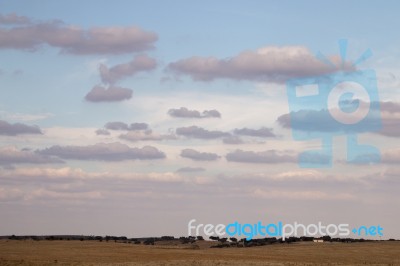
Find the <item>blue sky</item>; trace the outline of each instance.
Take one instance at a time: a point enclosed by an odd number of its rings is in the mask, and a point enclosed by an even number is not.
[[[203,222],[221,223],[236,220],[251,222],[266,219],[292,221],[364,224],[381,224],[385,229],[385,237],[400,237],[396,226],[399,216],[394,210],[398,204],[400,150],[396,149],[400,132],[399,68],[398,2],[320,1],[129,1],[2,1],[0,5],[0,160],[0,210],[6,217],[0,228],[0,234],[47,234],[54,233],[111,234],[135,236],[166,234],[184,235],[188,221],[193,218]],[[333,138],[333,167],[304,169],[298,166],[297,157],[302,151],[320,147],[319,140],[295,141],[287,120],[289,109],[285,83],[288,79],[331,74],[340,69],[330,70],[314,57],[320,51],[337,64],[339,52],[338,39],[348,39],[348,61],[353,61],[369,48],[374,55],[358,67],[376,70],[383,127],[381,131],[362,134],[359,141],[379,147],[382,155],[382,163],[361,166],[346,163],[346,142],[343,136]],[[322,118],[316,118],[314,128],[327,126]],[[97,219],[111,214],[124,220],[117,222],[112,218]],[[352,69],[346,60],[347,71]]]

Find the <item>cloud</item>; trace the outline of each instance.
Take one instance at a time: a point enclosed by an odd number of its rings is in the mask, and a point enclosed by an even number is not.
[[[382,154],[381,162],[383,163],[392,164],[398,164],[400,161],[400,149],[397,149],[393,150],[387,151]]]
[[[110,135],[110,132],[108,130],[104,129],[99,129],[95,131],[96,135]]]
[[[176,136],[172,134],[165,135],[161,134],[154,134],[151,130],[147,130],[145,131],[129,131],[128,133],[120,135],[119,138],[122,139],[135,142],[136,141],[153,141],[171,139],[176,139]]]
[[[48,185],[52,183],[61,184],[73,184],[77,181],[82,185],[86,185],[88,189],[100,188],[105,191],[110,191],[110,189],[115,188],[120,189],[120,184],[132,185],[132,181],[140,181],[142,185],[146,182],[152,183],[156,182],[165,183],[170,183],[183,182],[188,180],[187,178],[176,173],[170,172],[151,172],[147,173],[133,172],[88,172],[80,168],[63,167],[61,168],[48,168],[38,167],[17,168],[6,170],[0,172],[0,177],[4,179],[7,178],[10,184],[14,184],[21,187],[34,181],[37,184],[43,183]],[[115,186],[117,179],[119,186]]]
[[[302,169],[300,170],[294,170],[290,171],[282,172],[279,173],[268,178],[270,178],[274,180],[282,180],[280,181],[289,180],[313,181],[324,180],[328,179],[329,178],[320,172],[313,169]]]
[[[173,117],[182,118],[220,118],[221,116],[221,114],[216,110],[204,110],[201,114],[199,111],[195,110],[190,110],[185,107],[182,107],[178,109],[170,109],[168,110],[168,114]]]
[[[31,24],[32,22],[29,18],[24,16],[20,16],[14,13],[10,13],[12,14],[8,14],[4,15],[0,14],[0,24],[10,25],[25,24]]]
[[[400,103],[392,102],[380,102],[380,107],[382,112],[396,113],[400,113]]]
[[[382,114],[382,130],[378,132],[379,134],[390,137],[399,137],[400,135],[400,103],[392,102],[380,102],[380,107]]]
[[[284,128],[289,128],[306,132],[368,132],[374,129],[374,133],[390,137],[396,137],[400,136],[400,104],[393,102],[371,102],[370,107],[371,117],[356,124],[352,125],[348,125],[337,122],[326,109],[322,110],[306,110],[306,109],[297,111],[290,114],[283,114],[277,118],[277,122]],[[291,122],[294,118],[295,123]]]
[[[400,117],[395,117],[385,116],[387,117],[382,117],[382,128],[378,133],[385,136],[390,137],[399,137],[400,135]]]
[[[75,201],[80,200],[94,200],[104,198],[101,192],[97,191],[77,191],[79,192],[71,191],[64,192],[62,191],[53,191],[48,189],[40,188],[35,190],[31,193],[25,196],[26,198],[30,200],[34,199],[39,200],[71,200]]]
[[[20,123],[16,123],[12,124],[7,122],[3,120],[0,120],[0,135],[14,136],[24,134],[43,134],[38,126],[34,125],[34,126],[27,125]]]
[[[12,74],[16,76],[20,76],[20,75],[24,74],[24,71],[20,69],[16,69],[18,70],[14,70]]]
[[[145,146],[142,148],[131,148],[127,145],[116,142],[114,143],[99,143],[94,145],[82,146],[60,146],[56,145],[46,149],[35,151],[38,153],[43,155],[47,155],[56,156],[64,159],[85,160],[116,161],[131,160],[140,160],[157,159],[161,159],[166,157],[164,153],[160,151],[156,148],[151,146]]]
[[[215,117],[220,118],[221,116],[220,112],[214,109],[212,110],[207,110],[203,111],[203,117]]]
[[[0,165],[26,164],[45,164],[60,163],[64,162],[58,158],[53,157],[36,153],[29,150],[20,150],[13,146],[9,147],[0,147]]]
[[[188,173],[201,172],[205,171],[205,168],[199,167],[181,167],[183,168],[179,168],[176,172],[181,173]]]
[[[130,89],[120,87],[116,86],[110,86],[107,88],[102,87],[102,86],[97,85],[92,88],[92,89],[85,97],[86,100],[90,102],[114,102],[119,101],[128,100],[132,98],[133,91]]]
[[[197,161],[214,161],[218,159],[219,157],[218,155],[214,153],[200,152],[193,149],[184,149],[183,151],[182,149],[180,156],[186,158],[188,158]]]
[[[227,161],[233,162],[254,163],[265,163],[269,164],[282,163],[292,163],[297,162],[297,157],[289,154],[282,154],[274,150],[262,151],[264,152],[245,151],[238,149],[238,150],[228,153],[226,156]]]
[[[220,131],[211,131],[195,126],[190,126],[188,127],[181,127],[176,129],[176,134],[192,138],[205,139],[214,139],[229,136],[229,133],[224,132]]]
[[[123,122],[115,121],[117,122],[110,122],[106,123],[105,128],[111,130],[126,130],[130,131],[139,130],[147,130],[148,128],[148,124],[144,123],[133,123],[129,125]]]
[[[243,144],[244,142],[240,137],[236,136],[229,136],[225,138],[224,137],[223,142],[225,144]]]
[[[24,194],[20,189],[16,188],[0,188],[0,202],[5,202],[21,200],[22,199]]]
[[[345,124],[340,122],[336,120],[331,115],[328,110],[324,109],[325,110],[301,110],[297,111],[287,114],[282,115],[277,118],[277,122],[284,128],[289,128],[306,132],[367,132],[380,128],[380,123],[379,116],[378,112],[373,113],[370,118],[363,120],[358,123],[354,124]]]
[[[152,70],[156,68],[157,64],[156,60],[145,55],[138,55],[131,60],[127,63],[119,64],[109,68],[106,65],[102,64],[99,66],[99,70],[102,82],[109,84],[113,84],[120,80],[134,75],[139,72]]]
[[[129,127],[129,130],[147,130],[148,128],[148,124],[144,123],[131,123]]]
[[[193,80],[202,81],[209,81],[220,78],[225,78],[237,80],[259,80],[277,82],[283,82],[288,79],[292,78],[321,75],[327,74],[339,70],[331,68],[320,61],[306,47],[298,46],[286,46],[282,47],[268,46],[252,51],[245,51],[235,56],[223,59],[219,59],[215,57],[202,57],[196,56],[174,62],[168,65],[167,70],[179,75],[189,75]],[[345,64],[345,69],[352,69],[349,64]]]
[[[259,129],[251,129],[247,128],[237,129],[234,130],[234,133],[238,135],[250,136],[259,137],[275,137],[275,135],[270,128],[263,127]]]
[[[168,114],[173,117],[188,118],[201,118],[201,115],[199,111],[195,110],[189,110],[185,107],[181,107],[180,109],[170,109],[168,110]]]
[[[258,188],[253,191],[253,196],[257,198],[273,199],[277,198],[282,199],[305,200],[348,200],[355,199],[354,195],[350,193],[332,193],[316,190],[295,191],[285,190],[266,190]]]
[[[10,120],[15,120],[19,121],[28,122],[46,119],[55,116],[51,113],[38,113],[34,114],[30,113],[21,113],[13,112],[1,111],[0,109],[0,116]]]
[[[126,123],[122,122],[121,122],[115,121],[117,122],[110,122],[106,123],[104,127],[107,129],[112,130],[128,130],[129,128],[129,127]]]
[[[55,48],[59,48],[62,53],[66,53],[79,55],[98,54],[123,54],[136,52],[140,52],[154,48],[154,43],[159,37],[153,32],[146,31],[136,26],[120,27],[96,27],[87,29],[83,29],[79,27],[65,24],[61,21],[34,22],[26,18],[12,14],[0,17],[0,24],[24,24],[21,26],[17,26],[10,28],[0,28],[0,49],[11,49],[36,50],[45,44]]]

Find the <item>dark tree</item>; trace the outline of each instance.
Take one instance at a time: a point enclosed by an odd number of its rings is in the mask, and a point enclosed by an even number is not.
[[[225,243],[226,242],[228,238],[221,238],[218,240],[222,243]]]
[[[327,241],[331,241],[331,237],[328,235],[324,236],[322,238],[324,242]]]

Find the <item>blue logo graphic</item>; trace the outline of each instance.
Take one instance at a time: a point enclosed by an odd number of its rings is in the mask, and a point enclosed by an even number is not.
[[[236,236],[241,237],[245,236],[247,241],[257,237],[282,237],[283,242],[287,238],[293,236],[323,236],[330,235],[328,236],[349,237],[351,232],[356,236],[367,237],[383,236],[383,232],[384,228],[379,225],[375,225],[367,226],[363,225],[358,227],[354,227],[350,232],[350,224],[325,224],[321,222],[313,224],[304,224],[296,222],[292,224],[288,223],[284,223],[280,221],[276,223],[266,223],[259,221],[256,223],[240,223],[236,221],[227,225],[223,224],[195,224],[197,219],[191,219],[188,223],[188,237],[193,235],[197,236],[201,235],[212,236],[227,236],[232,237]]]
[[[347,40],[339,40],[341,60],[341,69],[337,67],[322,54],[318,54],[317,58],[332,68],[331,74],[288,80],[286,84],[289,104],[290,120],[293,138],[300,141],[321,140],[321,148],[314,150],[303,151],[299,156],[299,166],[305,168],[323,168],[332,167],[332,142],[334,136],[345,135],[347,139],[347,163],[367,164],[380,162],[380,152],[376,147],[369,145],[363,145],[358,143],[358,134],[362,133],[379,131],[381,127],[381,119],[376,74],[372,69],[359,70],[355,67],[371,56],[372,52],[368,49],[351,65],[346,63]]]

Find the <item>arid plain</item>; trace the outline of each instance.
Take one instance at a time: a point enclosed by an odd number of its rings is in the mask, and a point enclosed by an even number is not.
[[[400,265],[400,241],[389,241],[354,243],[301,243],[270,245],[247,248],[210,248],[214,243],[210,241],[198,241],[192,244],[165,243],[152,245],[137,245],[125,243],[89,241],[66,241],[0,240],[0,265]]]

